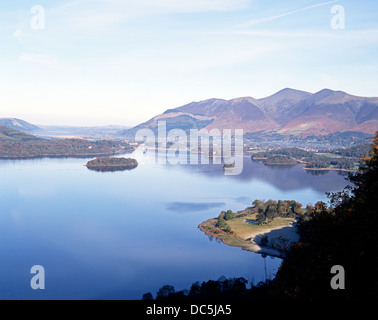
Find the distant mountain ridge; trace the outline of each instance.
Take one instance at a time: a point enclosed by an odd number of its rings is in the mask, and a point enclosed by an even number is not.
[[[148,128],[156,132],[158,120],[165,120],[167,124],[167,131],[171,128],[180,128],[187,131],[193,128],[210,130],[215,128],[220,130],[227,129],[243,129],[245,133],[252,133],[261,132],[265,134],[271,133],[302,138],[313,135],[326,135],[337,132],[353,131],[374,134],[378,129],[378,97],[362,97],[351,95],[342,91],[336,91],[325,89],[315,93],[286,88],[266,98],[258,99],[250,97],[242,97],[229,100],[217,99],[210,99],[198,102],[193,102],[174,109],[169,109],[162,114],[156,116],[146,122],[128,130],[124,130],[120,134],[130,137],[134,136],[138,129]]]
[[[4,126],[12,129],[21,131],[26,132],[31,132],[35,131],[40,130],[40,128],[23,120],[15,118],[0,118],[0,126]]]

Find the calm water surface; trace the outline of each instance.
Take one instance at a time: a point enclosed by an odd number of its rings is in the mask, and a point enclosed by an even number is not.
[[[150,291],[154,296],[161,285],[172,284],[176,290],[189,289],[194,281],[217,280],[220,276],[233,277],[244,277],[254,283],[273,277],[282,261],[277,258],[272,258],[230,247],[209,238],[197,228],[202,221],[217,216],[221,210],[242,210],[255,199],[290,199],[297,200],[304,204],[321,200],[326,201],[325,191],[340,191],[346,184],[344,177],[334,172],[320,175],[309,174],[298,165],[292,168],[269,168],[245,156],[243,174],[236,176],[225,176],[220,165],[158,165],[145,160],[141,152],[137,151],[132,156],[138,159],[141,165],[130,171],[104,173],[91,171],[84,166],[88,159],[0,160],[0,299],[141,299],[143,293]],[[43,265],[46,273],[46,290],[32,290],[30,286],[31,275],[30,270],[33,265]]]

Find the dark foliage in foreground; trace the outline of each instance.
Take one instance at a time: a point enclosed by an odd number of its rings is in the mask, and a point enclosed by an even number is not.
[[[205,298],[208,299],[241,299],[247,296],[249,292],[247,285],[248,281],[243,278],[231,278],[227,279],[223,276],[217,280],[210,280],[206,282],[197,282],[193,283],[189,291],[185,290],[176,292],[173,286],[169,285],[165,285],[159,289],[156,295],[156,300],[165,300],[169,299],[178,300],[201,299]],[[153,297],[151,293],[147,293],[143,295],[143,300],[151,300]]]

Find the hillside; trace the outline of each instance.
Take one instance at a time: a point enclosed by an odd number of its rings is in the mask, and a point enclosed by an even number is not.
[[[34,140],[38,140],[40,139],[32,135],[16,130],[10,128],[5,126],[0,126],[0,141],[21,141]]]
[[[344,92],[325,89],[313,94],[308,92],[287,88],[268,97],[260,99],[255,99],[251,97],[245,97],[228,100],[216,99],[211,99],[198,102],[192,102],[188,104],[174,109],[170,109],[135,127],[121,132],[124,136],[133,137],[139,128],[148,128],[156,132],[158,121],[165,120],[167,124],[167,130],[174,128],[180,128],[186,131],[193,128],[198,129],[243,129],[245,133],[278,134],[283,136],[304,138],[310,136],[317,136],[326,135],[338,132],[345,132],[349,131],[373,134],[378,127],[378,98],[371,98],[354,96]]]
[[[40,128],[23,120],[15,118],[0,118],[0,126],[5,126],[12,129],[21,131],[26,132],[30,132],[28,133],[35,131],[40,130]]]

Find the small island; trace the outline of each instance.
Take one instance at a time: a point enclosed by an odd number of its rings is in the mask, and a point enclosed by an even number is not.
[[[224,171],[226,169],[234,169],[235,167],[235,162],[231,163],[228,164],[226,162],[223,166]]]
[[[87,168],[91,170],[103,172],[114,171],[119,171],[130,170],[135,168],[139,165],[138,164],[137,160],[129,158],[119,158],[110,157],[106,158],[99,158],[89,161],[86,165]]]

